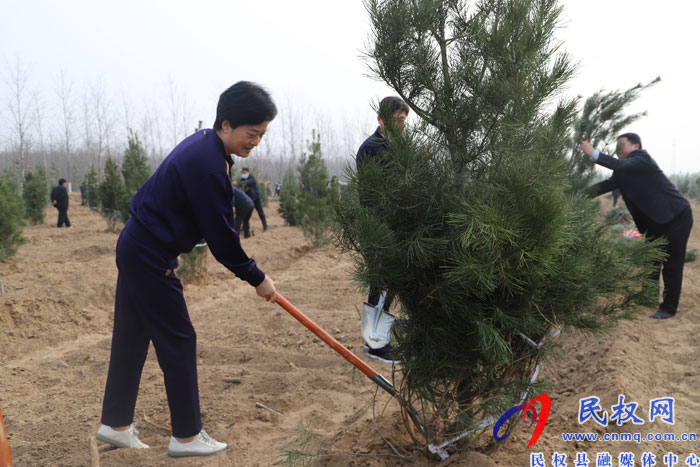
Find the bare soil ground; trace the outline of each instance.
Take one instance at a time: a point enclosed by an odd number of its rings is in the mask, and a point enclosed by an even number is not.
[[[313,434],[305,452],[323,454],[306,460],[330,466],[438,465],[414,450],[400,419],[397,404],[382,393],[372,405],[376,387],[278,306],[268,304],[209,256],[204,276],[185,286],[185,294],[198,337],[200,392],[204,426],[212,436],[229,444],[227,451],[208,458],[171,459],[167,455],[169,415],[161,373],[151,349],[144,371],[134,419],[149,450],[116,449],[97,443],[101,466],[263,466],[283,464],[285,449],[302,449],[295,440],[306,431]],[[105,221],[73,197],[69,215],[75,227],[63,229],[54,228],[55,210],[47,208],[47,224],[24,228],[26,243],[15,257],[0,264],[0,403],[5,419],[12,455],[16,466],[91,466],[90,442],[98,426],[109,355],[116,270],[113,253],[118,234],[107,231]],[[487,455],[471,452],[453,456],[441,465],[478,466],[529,466],[531,452],[543,452],[548,466],[554,452],[566,453],[572,466],[576,452],[611,452],[616,464],[618,452],[633,452],[638,463],[644,451],[655,453],[658,463],[666,452],[675,452],[682,463],[691,452],[700,455],[698,442],[591,443],[562,441],[561,433],[577,431],[700,433],[700,371],[696,322],[700,321],[700,262],[687,263],[680,312],[673,320],[657,321],[647,317],[654,309],[642,309],[637,320],[625,322],[608,334],[591,336],[568,330],[560,340],[562,357],[545,364],[540,377],[551,382],[552,411],[544,433],[533,450],[525,448],[533,429],[520,424],[498,451]],[[244,248],[275,281],[281,293],[328,332],[363,357],[358,311],[365,296],[351,281],[352,259],[329,246],[315,249],[297,229],[284,226],[273,202],[267,210],[270,227],[264,234],[254,213],[255,236],[244,241]],[[596,395],[609,413],[619,393],[640,404],[637,414],[646,420],[646,424],[598,427],[593,422],[578,425],[578,400]],[[649,400],[668,396],[675,397],[676,425],[648,421]],[[390,376],[392,366],[366,360],[381,373]],[[693,230],[688,248],[700,248],[698,229]]]

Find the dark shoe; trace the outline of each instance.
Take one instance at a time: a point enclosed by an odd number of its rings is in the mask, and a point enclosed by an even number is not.
[[[366,352],[368,357],[379,361],[384,363],[395,364],[399,364],[401,360],[399,360],[393,356],[393,348],[391,345],[387,345],[379,349],[370,349]]]
[[[663,309],[659,308],[655,313],[651,315],[652,318],[659,319],[667,319],[672,317],[675,316],[675,313],[671,313]]]

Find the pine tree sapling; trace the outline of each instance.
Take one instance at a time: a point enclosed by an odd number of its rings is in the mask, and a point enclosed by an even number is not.
[[[84,182],[88,207],[93,210],[98,209],[99,205],[99,187],[97,171],[95,169],[91,164],[89,171],[86,173]]]
[[[121,170],[124,182],[125,191],[129,201],[133,196],[149,178],[151,174],[151,169],[148,163],[148,158],[144,148],[136,133],[130,130],[128,138],[128,146],[124,154]]]
[[[300,203],[296,210],[300,225],[305,235],[313,239],[315,245],[323,244],[329,240],[329,232],[333,214],[333,208],[331,192],[328,186],[328,175],[322,153],[320,138],[320,134],[312,129],[312,139],[308,143],[308,149],[309,153],[302,155],[298,169],[300,185],[302,189],[299,198]]]
[[[121,172],[124,182],[124,189],[122,197],[119,201],[119,216],[121,221],[125,223],[130,216],[129,207],[131,200],[136,193],[151,175],[151,169],[148,163],[148,158],[145,150],[136,133],[130,130],[128,140],[128,146],[125,151],[124,158],[122,162]]]
[[[258,190],[261,198],[261,202],[263,207],[268,207],[269,203],[270,193],[270,186],[269,181],[260,181],[258,186]]]
[[[40,224],[44,223],[45,209],[48,202],[48,193],[47,182],[43,168],[39,167],[33,172],[28,170],[25,174],[25,181],[22,194],[25,206],[25,214],[27,218],[33,224]]]
[[[298,226],[300,221],[300,216],[297,211],[301,204],[299,200],[302,191],[299,185],[299,182],[295,174],[293,169],[289,169],[285,174],[283,178],[282,187],[280,193],[280,199],[278,211],[288,226]]]
[[[403,132],[386,133],[392,169],[368,161],[357,171],[349,170],[349,182],[337,211],[337,238],[340,245],[356,253],[356,277],[361,284],[385,289],[397,297],[402,309],[394,327],[395,350],[403,363],[402,396],[422,411],[426,426],[424,439],[413,438],[420,446],[443,441],[519,403],[523,392],[535,395],[540,387],[529,382],[537,363],[551,347],[551,329],[572,326],[593,330],[608,327],[649,294],[644,286],[658,250],[648,243],[614,238],[599,215],[598,205],[579,192],[572,194],[567,162],[576,112],[576,100],[556,100],[574,68],[553,37],[562,8],[553,0],[484,0],[467,8],[469,2],[445,0],[366,0],[372,24],[371,71],[394,89],[420,119],[415,126]],[[372,204],[362,203],[363,196],[371,196]],[[541,349],[530,344],[544,340]]]
[[[117,222],[122,219],[124,206],[125,190],[117,163],[113,160],[111,156],[108,156],[105,161],[104,176],[104,180],[100,183],[98,188],[100,204],[100,211],[107,221],[109,229],[115,231]]]
[[[0,262],[12,256],[16,253],[18,247],[24,243],[22,236],[21,227],[25,218],[25,208],[23,200],[19,193],[19,187],[13,174],[6,172],[0,175]]]
[[[201,275],[205,271],[208,248],[205,244],[204,246],[196,246],[189,252],[180,254],[179,259],[178,276],[182,278],[185,281],[191,281]]]
[[[289,225],[297,225],[301,227],[305,235],[313,240],[314,244],[319,245],[323,244],[330,240],[330,231],[333,218],[333,206],[338,201],[337,192],[335,198],[328,182],[328,175],[323,157],[319,133],[312,129],[312,137],[307,146],[309,153],[302,155],[297,170],[299,175],[297,179],[293,171],[288,171],[283,180],[278,211]]]

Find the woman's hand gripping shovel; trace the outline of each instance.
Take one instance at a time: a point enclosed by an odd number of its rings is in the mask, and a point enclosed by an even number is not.
[[[398,401],[406,410],[414,424],[415,428],[424,436],[426,435],[424,424],[416,409],[402,397],[392,384],[334,338],[320,327],[277,292],[275,295],[276,302],[290,314],[334,350],[364,374],[376,384],[398,400]]]

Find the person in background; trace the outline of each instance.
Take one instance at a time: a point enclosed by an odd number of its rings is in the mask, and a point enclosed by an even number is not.
[[[665,319],[673,317],[677,311],[681,291],[686,248],[693,222],[692,210],[689,202],[665,175],[654,160],[642,146],[641,138],[636,133],[626,133],[618,137],[617,151],[618,159],[599,152],[587,141],[581,141],[578,146],[598,164],[614,171],[612,177],[592,186],[593,195],[597,196],[618,189],[636,225],[638,231],[649,238],[665,237],[668,241],[664,249],[668,256],[658,264],[651,277],[658,282],[662,270],[664,284],[663,299],[655,313],[650,316],[656,319]]]
[[[617,207],[619,200],[621,196],[621,192],[619,188],[614,190],[613,189],[612,195],[613,199],[613,203],[612,205],[613,207]]]
[[[80,186],[81,202],[81,206],[87,205],[86,187],[85,182],[82,182]]]
[[[254,203],[248,195],[240,189],[233,187],[234,225],[236,231],[240,233],[241,226],[243,225],[244,229],[244,238],[248,238],[252,235],[250,234],[249,221],[254,209]]]
[[[263,226],[263,231],[267,231],[267,224],[265,215],[263,210],[262,201],[257,185],[257,182],[254,176],[250,172],[248,168],[244,167],[241,171],[241,175],[240,186],[253,201],[255,209],[259,216]],[[244,231],[246,228],[244,222]]]
[[[356,157],[356,166],[359,171],[363,164],[370,159],[378,161],[388,170],[391,164],[387,141],[384,134],[388,123],[399,129],[403,129],[409,112],[409,107],[401,98],[394,96],[388,96],[381,100],[379,106],[379,112],[377,116],[378,126],[374,133],[365,140],[358,150]],[[378,349],[371,348],[368,342],[366,347],[368,357],[386,363],[398,363],[393,354],[393,348],[390,344]],[[371,286],[366,304],[377,307],[382,292],[379,287]],[[384,301],[383,306],[384,313],[388,314],[394,296],[388,295]],[[384,122],[386,118],[391,118],[391,122]],[[362,186],[362,178],[359,182],[360,190]]]
[[[58,185],[51,190],[51,200],[52,204],[58,211],[57,227],[61,228],[65,224],[66,227],[71,227],[71,224],[67,214],[69,206],[69,198],[67,190],[67,181],[63,178],[58,179]]]

